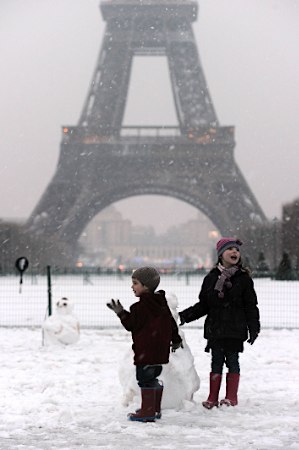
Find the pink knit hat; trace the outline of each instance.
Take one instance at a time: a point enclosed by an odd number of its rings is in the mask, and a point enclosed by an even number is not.
[[[242,241],[236,238],[228,237],[223,237],[217,242],[216,247],[218,257],[220,257],[223,253],[226,250],[231,247],[236,247],[239,251],[239,247],[242,245]]]

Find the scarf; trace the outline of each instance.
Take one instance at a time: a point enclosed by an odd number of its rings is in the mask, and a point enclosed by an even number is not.
[[[224,296],[223,289],[225,285],[228,289],[232,287],[232,282],[231,284],[230,278],[238,271],[239,267],[235,266],[229,267],[231,268],[226,268],[219,263],[217,266],[221,273],[215,285],[214,290],[218,291],[218,298],[223,298]]]

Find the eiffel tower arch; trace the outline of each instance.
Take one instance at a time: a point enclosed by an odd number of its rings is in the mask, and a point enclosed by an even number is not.
[[[200,61],[191,23],[197,19],[197,2],[192,0],[113,0],[100,2],[100,7],[106,26],[102,45],[88,94],[77,126],[64,126],[57,169],[45,192],[28,220],[27,228],[52,242],[58,243],[73,251],[84,228],[101,210],[117,201],[138,195],[162,195],[180,199],[204,213],[224,235],[239,235],[243,229],[254,229],[255,225],[266,222],[265,216],[234,159],[234,127],[220,127],[208,89]],[[126,127],[122,125],[127,97],[133,57],[137,55],[163,55],[167,58],[172,89],[179,127]]]

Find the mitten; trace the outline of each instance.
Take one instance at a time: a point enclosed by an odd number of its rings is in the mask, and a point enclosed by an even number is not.
[[[249,332],[250,336],[250,338],[246,341],[252,345],[254,343],[258,336],[258,333],[256,332]]]
[[[111,299],[111,302],[106,304],[108,308],[109,308],[114,311],[118,316],[124,309],[122,305],[119,300],[115,301],[114,299]]]
[[[175,343],[171,343],[171,346],[172,352],[176,352],[175,351],[180,348],[184,348],[182,340],[181,342]]]

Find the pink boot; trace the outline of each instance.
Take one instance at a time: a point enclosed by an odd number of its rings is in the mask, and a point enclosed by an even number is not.
[[[239,384],[240,374],[236,373],[227,373],[226,378],[226,394],[225,399],[221,400],[220,405],[235,406],[238,404],[238,400],[237,396],[238,388]]]
[[[212,409],[215,405],[217,408],[219,405],[218,399],[220,387],[221,386],[222,374],[212,373],[210,373],[210,392],[207,400],[203,402],[202,403],[203,406],[208,409]]]

